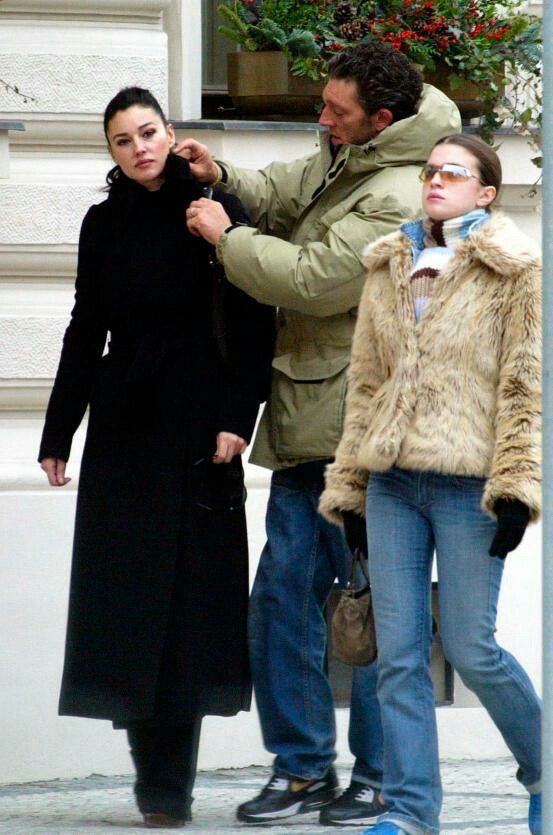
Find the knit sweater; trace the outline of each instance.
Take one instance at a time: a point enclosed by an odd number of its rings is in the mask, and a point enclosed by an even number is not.
[[[447,265],[459,243],[472,234],[489,220],[489,214],[483,209],[476,209],[462,216],[445,220],[435,221],[428,217],[425,220],[403,225],[401,230],[414,241],[413,264],[410,282],[416,320],[419,321],[424,312],[433,293],[435,282]],[[418,248],[422,237],[423,249]]]

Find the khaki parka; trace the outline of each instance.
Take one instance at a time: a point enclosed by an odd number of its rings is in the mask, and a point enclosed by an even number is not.
[[[364,282],[362,252],[368,244],[389,233],[420,210],[421,186],[417,176],[437,139],[460,130],[459,112],[453,102],[433,87],[425,85],[416,115],[393,124],[364,145],[343,145],[333,160],[327,134],[320,134],[320,152],[291,162],[276,162],[257,172],[221,162],[227,177],[223,187],[238,195],[257,228],[241,227],[221,236],[217,250],[229,281],[259,301],[279,308],[277,345],[273,366],[272,390],[259,427],[251,458],[252,462],[275,470],[307,461],[333,457],[341,435],[349,359],[357,308]]]

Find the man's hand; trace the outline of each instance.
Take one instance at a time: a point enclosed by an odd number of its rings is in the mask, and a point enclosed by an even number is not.
[[[192,201],[186,211],[186,218],[189,231],[194,235],[202,237],[210,243],[216,245],[225,229],[233,223],[221,204],[216,201],[205,198],[201,198],[198,200]]]
[[[230,463],[234,456],[242,454],[245,450],[247,446],[247,442],[242,438],[232,433],[226,432],[219,432],[216,438],[217,448],[212,460],[214,464]]]
[[[172,149],[173,153],[181,156],[189,161],[192,174],[202,183],[211,184],[215,183],[219,177],[220,169],[213,160],[207,147],[193,139],[188,139],[174,145]]]
[[[66,462],[58,458],[47,457],[42,459],[40,463],[41,468],[44,470],[48,478],[49,484],[56,487],[64,486],[72,479],[65,476]]]

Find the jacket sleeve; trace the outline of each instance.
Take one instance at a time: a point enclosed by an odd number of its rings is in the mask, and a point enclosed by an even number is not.
[[[367,419],[369,402],[384,381],[386,376],[376,345],[376,337],[372,314],[372,282],[370,276],[364,287],[353,338],[351,360],[348,372],[348,385],[343,434],[336,451],[334,462],[326,468],[326,485],[320,499],[319,512],[331,522],[342,525],[342,510],[350,510],[365,516],[365,496],[369,473],[357,463],[358,450],[368,427]]]
[[[300,201],[303,179],[306,175],[306,158],[301,158],[290,162],[274,162],[260,170],[254,170],[236,167],[226,161],[220,163],[226,177],[225,182],[220,184],[219,188],[232,193],[239,198],[256,228],[262,232],[268,232],[279,237],[287,238],[292,228],[303,207]]]
[[[362,253],[366,246],[382,236],[393,231],[413,213],[393,195],[375,199],[369,195],[359,202],[355,211],[349,212],[331,225],[320,241],[314,241],[301,246],[264,234],[250,228],[239,229],[222,235],[217,247],[218,257],[223,261],[228,280],[262,303],[283,307],[313,316],[324,317],[345,312],[358,305],[364,281]]]
[[[490,475],[486,483],[481,506],[494,517],[494,503],[499,499],[518,499],[529,507],[531,521],[537,520],[541,511],[541,268],[536,262],[517,276],[507,297],[503,325],[503,335],[498,387],[494,453]]]
[[[98,207],[92,206],[83,220],[79,242],[77,275],[75,287],[75,300],[70,323],[65,332],[60,360],[48,406],[38,459],[53,457],[68,461],[73,435],[82,420],[88,404],[94,375],[106,341],[107,329],[102,310],[99,289],[98,261],[102,250],[99,228]]]

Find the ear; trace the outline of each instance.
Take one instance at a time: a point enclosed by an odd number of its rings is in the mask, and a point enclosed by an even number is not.
[[[176,139],[175,132],[173,127],[171,123],[168,123],[166,129],[167,134],[169,142],[169,146],[171,146],[175,143]]]
[[[114,162],[116,161],[113,154],[111,145],[109,141],[107,143],[107,150],[111,157]]]
[[[483,208],[491,204],[495,198],[497,193],[496,187],[490,185],[488,186],[483,186],[480,192],[480,194],[476,202],[476,207]]]
[[[393,114],[389,109],[385,108],[380,108],[374,116],[374,126],[376,131],[380,132],[392,124],[393,120]]]

